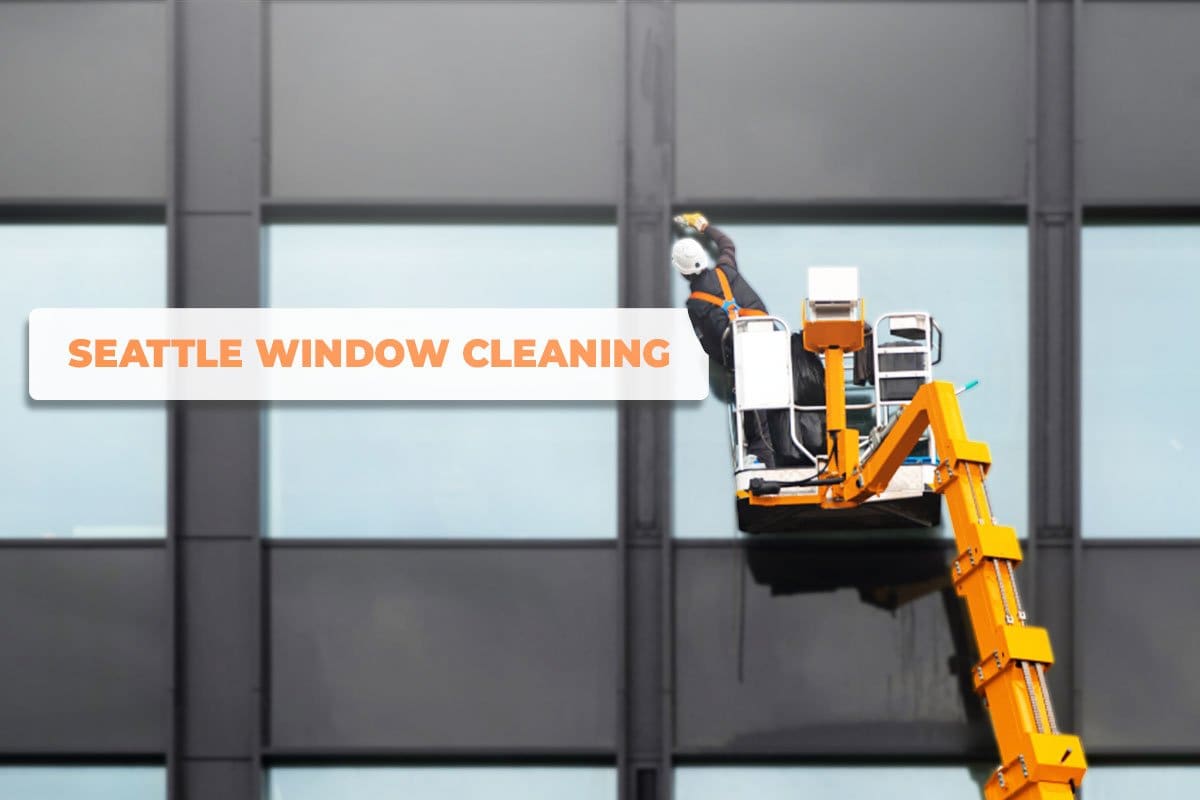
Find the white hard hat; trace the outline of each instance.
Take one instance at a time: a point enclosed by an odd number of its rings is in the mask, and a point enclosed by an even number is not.
[[[672,248],[671,259],[674,266],[682,274],[686,276],[698,274],[711,266],[711,260],[708,253],[700,242],[692,238],[682,238],[675,242]]]

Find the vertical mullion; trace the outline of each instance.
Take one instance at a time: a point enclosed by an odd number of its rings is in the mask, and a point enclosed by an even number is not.
[[[170,486],[169,554],[171,623],[171,716],[167,764],[169,797],[173,800],[219,797],[229,800],[258,800],[261,793],[261,554],[259,527],[259,408],[257,403],[173,402],[169,410]],[[211,4],[202,0],[169,0],[170,126],[167,215],[171,305],[181,307],[253,307],[259,305],[262,90],[262,9],[258,0]]]
[[[1082,231],[1083,224],[1081,167],[1082,163],[1082,99],[1081,74],[1083,30],[1083,0],[1071,0],[1070,88],[1071,92],[1071,138],[1062,156],[1071,162],[1071,199],[1075,246],[1073,268],[1075,278],[1072,286],[1073,314],[1068,332],[1073,338],[1074,345],[1070,367],[1071,411],[1073,418],[1070,426],[1072,447],[1065,466],[1075,478],[1071,500],[1072,576],[1071,618],[1075,627],[1072,638],[1071,689],[1072,694],[1070,723],[1077,730],[1082,731],[1082,669],[1084,646],[1078,621],[1084,612],[1083,584],[1084,578],[1083,565],[1081,513],[1082,481],[1082,400],[1081,396],[1082,376]]]
[[[620,406],[620,586],[622,634],[619,667],[618,786],[621,800],[670,800],[671,722],[673,715],[671,659],[671,544],[669,519],[670,405],[651,402],[623,402]],[[656,307],[670,304],[670,286],[665,254],[669,243],[674,144],[673,45],[674,4],[665,0],[623,3],[624,47],[622,178],[618,217],[620,300],[623,307]]]
[[[167,463],[166,570],[167,644],[166,753],[166,799],[173,800],[182,797],[178,780],[179,740],[177,722],[180,715],[178,707],[179,694],[178,647],[180,622],[179,618],[177,541],[179,533],[179,500],[181,477],[179,466],[179,435],[180,411],[178,402],[167,401]],[[175,166],[179,147],[178,99],[180,95],[178,83],[178,0],[166,0],[166,45],[167,99],[165,186],[165,214],[167,253],[167,305],[172,308],[181,306],[179,266],[176,256],[178,229],[177,179]]]
[[[1059,721],[1064,729],[1078,728],[1079,629],[1077,623],[1080,599],[1079,522],[1080,250],[1081,218],[1078,185],[1078,84],[1079,0],[1064,2],[1029,0],[1030,102],[1029,193],[1028,217],[1030,244],[1030,550],[1036,565],[1049,547],[1071,545],[1069,585],[1033,596],[1035,614],[1052,619],[1070,620],[1069,630],[1053,630],[1057,650],[1071,654],[1068,697],[1057,699]],[[1040,581],[1030,580],[1031,589]]]

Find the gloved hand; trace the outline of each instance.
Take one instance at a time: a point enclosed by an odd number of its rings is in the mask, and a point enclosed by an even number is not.
[[[681,227],[693,229],[698,232],[704,232],[708,226],[708,222],[705,216],[698,212],[689,212],[675,217],[674,222]]]

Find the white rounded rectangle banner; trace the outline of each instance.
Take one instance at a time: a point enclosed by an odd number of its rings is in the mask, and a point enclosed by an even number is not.
[[[29,395],[35,400],[697,400],[708,396],[707,362],[684,309],[258,309],[76,308],[33,310],[29,317]]]

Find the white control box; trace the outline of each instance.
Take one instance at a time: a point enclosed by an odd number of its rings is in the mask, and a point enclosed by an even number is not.
[[[852,319],[860,301],[858,267],[815,266],[808,268],[808,301],[811,320]]]

